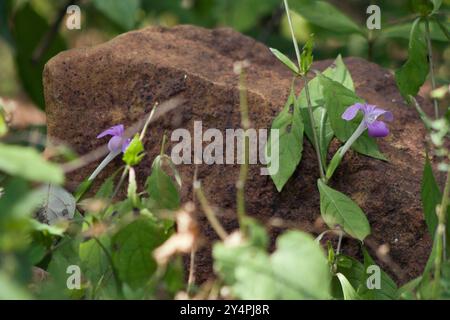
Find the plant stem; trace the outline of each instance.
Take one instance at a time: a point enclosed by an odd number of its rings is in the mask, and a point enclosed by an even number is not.
[[[194,283],[195,269],[195,260],[196,250],[194,246],[191,251],[190,256],[189,269],[189,273],[187,287],[187,294],[190,298],[192,292],[192,288]]]
[[[305,85],[304,86],[308,107],[308,111],[310,123],[312,128],[313,136],[313,142],[316,153],[317,159],[318,159],[319,173],[322,180],[325,180],[325,176],[324,169],[320,153],[320,144],[317,135],[315,121],[313,113],[312,106],[308,84],[308,80],[306,75],[301,75],[303,81]],[[297,41],[295,37],[294,31],[290,14],[289,9],[288,1],[284,0],[285,7],[290,29],[293,42],[297,59],[298,65],[299,70],[301,70],[301,58],[299,49]]]
[[[247,136],[247,132],[250,127],[250,122],[248,114],[248,107],[246,86],[245,79],[245,74],[242,68],[240,75],[240,85],[239,83],[240,99],[241,123],[242,128],[244,131],[244,142],[243,146],[244,158],[244,163],[240,167],[240,171],[238,180],[236,183],[237,195],[236,193],[237,203],[237,213],[239,224],[241,228],[244,226],[244,222],[246,214],[245,201],[245,186],[248,175],[249,153],[249,137]]]
[[[450,169],[447,173],[446,183],[445,184],[444,191],[441,204],[438,209],[438,225],[436,235],[436,246],[435,269],[435,274],[433,288],[433,294],[434,298],[438,298],[440,285],[442,262],[444,254],[444,245],[446,229],[446,217],[447,209],[449,204],[450,188]]]
[[[427,16],[425,19],[426,33],[425,31],[427,45],[428,53],[428,59],[430,71],[432,90],[436,90],[436,84],[434,70],[433,57],[431,40],[430,31],[429,19]],[[435,119],[439,118],[439,108],[437,99],[433,98],[434,109],[435,113]]]
[[[198,200],[199,200],[201,206],[209,222],[215,231],[222,241],[226,241],[225,240],[228,236],[227,232],[225,230],[220,223],[215,214],[214,211],[209,204],[202,190],[200,181],[195,181],[193,187],[194,187],[194,191]]]

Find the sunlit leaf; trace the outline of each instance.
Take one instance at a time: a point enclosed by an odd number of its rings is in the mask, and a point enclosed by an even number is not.
[[[273,162],[277,160],[276,154],[274,157],[269,157],[272,161],[269,167],[269,173],[279,192],[281,191],[286,183],[295,171],[302,158],[303,144],[303,138],[304,128],[298,101],[292,88],[291,92],[284,107],[274,120],[273,119],[271,130],[278,130],[279,136],[279,140],[275,139],[275,145],[272,146],[270,142],[266,144],[266,153],[270,156],[273,150],[278,148],[278,166]]]
[[[276,49],[270,48],[271,52],[276,56],[279,61],[280,61],[293,72],[296,74],[300,73],[299,72],[297,65],[285,55]]]
[[[150,199],[154,201],[158,208],[163,209],[177,209],[180,205],[180,198],[178,190],[175,184],[170,176],[166,173],[162,167],[162,157],[158,155],[155,159],[152,166],[152,170],[151,174],[148,178],[146,184],[146,189],[150,197]]]
[[[328,186],[319,179],[318,182],[318,186],[320,194],[320,208],[322,217],[328,226],[333,229],[339,226],[348,234],[353,237],[362,241],[370,234],[370,225],[364,213],[358,205],[351,199],[342,193],[335,190]]]

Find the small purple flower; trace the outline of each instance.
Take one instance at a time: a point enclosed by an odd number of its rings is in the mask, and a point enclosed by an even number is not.
[[[108,148],[111,152],[116,153],[120,151],[125,152],[130,143],[131,139],[128,139],[124,137],[125,132],[124,127],[122,124],[111,127],[97,136],[97,139],[104,138],[102,137],[108,136],[112,136],[108,144]]]
[[[383,116],[385,121],[393,121],[393,117],[392,113],[383,109],[379,108],[374,105],[357,103],[345,109],[347,110],[342,114],[342,119],[349,121],[355,118],[358,112],[358,111],[362,111],[364,116],[362,123],[365,130],[367,127],[369,136],[374,137],[384,137],[389,134],[389,130],[385,122],[378,120],[379,116]]]

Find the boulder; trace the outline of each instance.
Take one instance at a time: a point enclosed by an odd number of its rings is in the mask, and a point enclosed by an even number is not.
[[[153,158],[159,153],[163,132],[183,128],[193,131],[193,122],[201,119],[204,128],[216,128],[224,132],[228,128],[240,128],[238,77],[233,71],[234,62],[246,59],[250,65],[247,71],[249,114],[253,128],[270,128],[272,121],[286,101],[291,83],[291,74],[270,52],[267,46],[227,28],[211,30],[190,26],[180,26],[172,28],[154,27],[124,34],[104,44],[91,48],[69,50],[58,55],[48,62],[43,72],[49,137],[68,143],[78,154],[85,154],[99,147],[106,142],[95,139],[97,134],[110,126],[121,123],[129,126],[143,118],[151,109],[155,102],[162,102],[173,97],[182,97],[184,103],[151,126],[145,141],[147,156],[137,169],[138,180],[141,187],[149,174]],[[386,138],[378,140],[381,151],[389,158],[389,162],[384,162],[351,152],[347,154],[331,183],[333,187],[348,195],[362,207],[371,225],[372,235],[367,239],[374,257],[377,246],[389,245],[390,263],[377,260],[400,284],[417,276],[422,272],[431,247],[430,240],[423,217],[420,195],[421,178],[424,160],[424,142],[426,132],[417,114],[404,103],[396,87],[392,73],[377,65],[358,58],[348,58],[344,60],[352,75],[357,93],[369,102],[390,110],[396,119],[390,126],[391,134]],[[317,234],[321,228],[317,221],[320,216],[319,199],[316,183],[318,176],[315,154],[309,142],[305,139],[303,157],[300,165],[281,193],[278,193],[270,177],[260,175],[260,165],[250,166],[246,195],[248,213],[267,225],[274,237],[286,228],[296,228]],[[239,172],[239,165],[204,165],[198,165],[198,177],[211,204],[218,208],[219,219],[229,231],[236,227],[235,183]],[[197,280],[201,282],[212,275],[210,250],[207,246],[197,254]],[[193,165],[179,165],[179,169],[183,182],[181,194],[184,201],[192,200]],[[68,181],[79,184],[98,164],[92,163],[70,174]],[[361,258],[358,241],[344,238],[343,252]],[[209,245],[216,237],[199,211],[204,233]],[[115,171],[121,163],[119,158],[100,176],[100,180]],[[314,66],[321,71],[331,64],[333,60],[316,62]],[[301,91],[302,83],[297,83],[297,92]],[[332,149],[338,145],[335,140]]]

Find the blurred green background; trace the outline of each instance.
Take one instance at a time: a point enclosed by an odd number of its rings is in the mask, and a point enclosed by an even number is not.
[[[56,0],[0,0],[0,96],[28,100],[27,96],[37,105],[44,109],[42,93],[41,74],[43,66],[47,60],[60,51],[69,48],[91,46],[104,42],[123,32],[152,25],[173,26],[179,24],[191,24],[210,28],[226,26],[231,27],[287,54],[293,55],[293,49],[281,0],[82,0],[78,1]],[[316,45],[314,53],[316,60],[334,58],[339,52],[344,56],[358,56],[367,58],[387,68],[396,69],[407,59],[408,36],[411,23],[415,16],[410,0],[383,0],[379,1],[359,0],[332,0],[326,1],[330,6],[338,10],[338,14],[320,15],[311,8],[316,0],[290,0],[291,6],[297,9],[294,15],[294,22],[299,42],[304,42],[311,33],[315,33]],[[432,35],[438,84],[449,84],[450,64],[450,48],[444,34],[437,27],[432,25]],[[64,19],[59,26],[55,22],[70,2],[80,6],[82,14],[82,30],[67,30]],[[377,4],[381,8],[382,30],[369,33],[366,27],[367,7],[371,4]],[[355,32],[351,30],[339,30],[327,23],[327,19],[346,19],[355,23],[363,32]],[[440,18],[448,27],[450,20],[448,12],[450,0],[445,0]],[[36,50],[45,40],[46,35],[51,39],[42,54],[36,59]],[[57,32],[49,36],[52,25]]]

